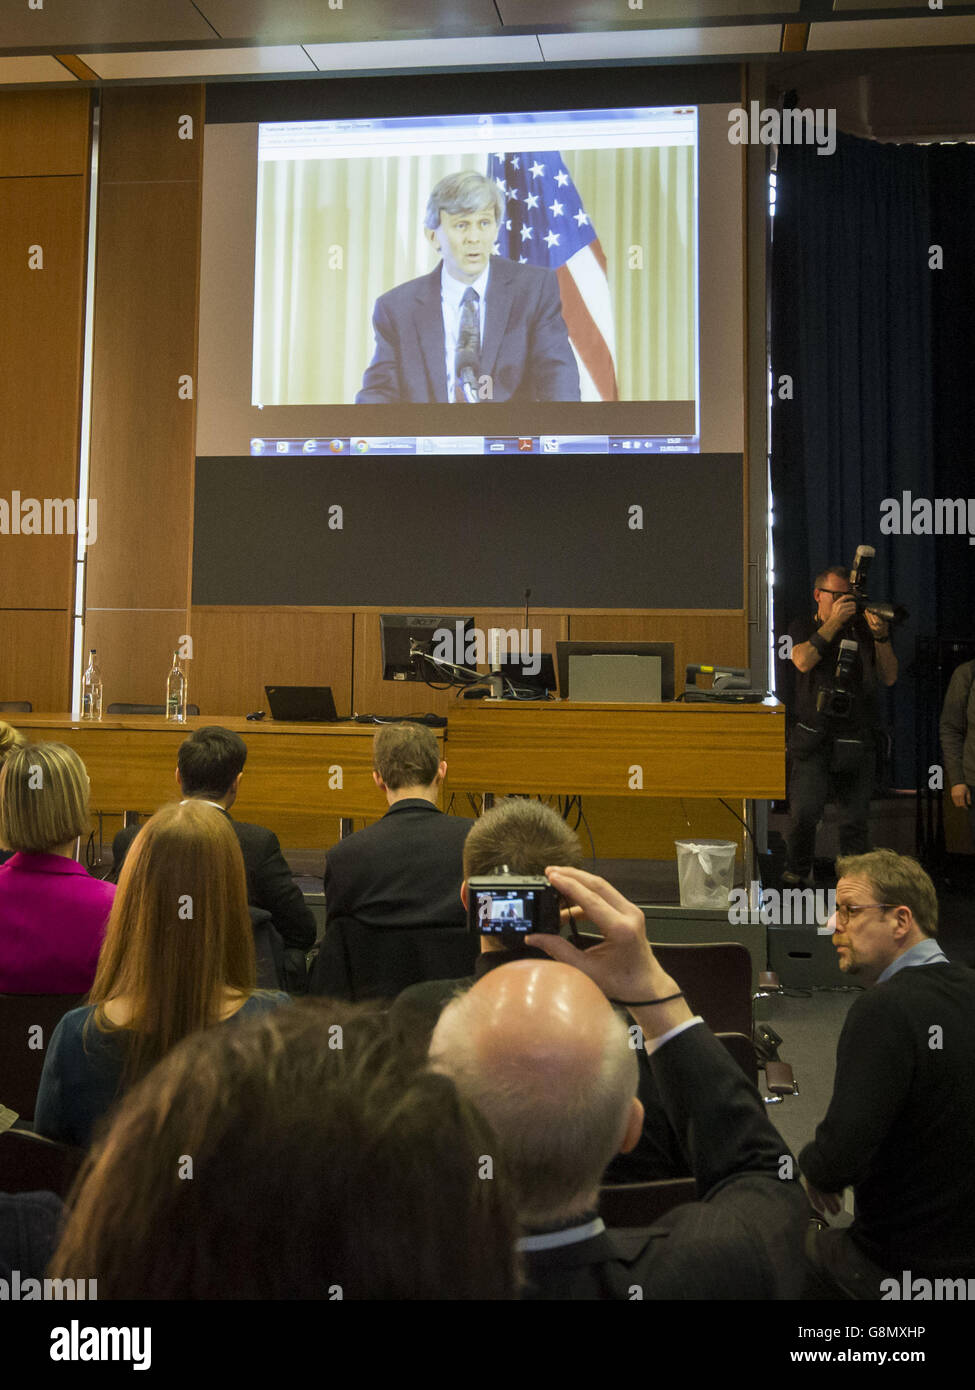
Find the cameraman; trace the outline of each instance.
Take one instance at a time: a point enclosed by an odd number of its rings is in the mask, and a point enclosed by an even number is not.
[[[870,611],[859,616],[848,569],[834,565],[817,575],[813,595],[817,607],[814,617],[796,620],[790,627],[791,659],[799,673],[795,681],[794,719],[789,739],[791,765],[789,795],[793,824],[787,840],[787,861],[783,881],[786,885],[812,885],[816,829],[831,793],[840,809],[839,838],[841,855],[866,853],[870,847],[867,825],[875,768],[876,732],[880,723],[878,682],[891,687],[897,679],[898,664],[891,645],[888,623]],[[834,690],[841,641],[854,640],[858,649],[848,677],[841,678],[841,699],[832,703],[828,692]],[[849,691],[849,701],[842,698],[842,687]],[[843,712],[831,712],[830,703],[837,706]]]

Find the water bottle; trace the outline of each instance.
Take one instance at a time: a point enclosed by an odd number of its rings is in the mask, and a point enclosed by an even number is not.
[[[180,666],[178,651],[174,651],[173,665],[168,677],[167,686],[166,709],[166,719],[170,721],[185,722],[187,717],[187,678]]]
[[[89,661],[83,676],[81,719],[98,721],[102,720],[103,688],[99,667],[96,661],[96,649],[90,649]]]

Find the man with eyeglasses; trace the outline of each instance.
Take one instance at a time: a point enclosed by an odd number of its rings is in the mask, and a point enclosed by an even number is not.
[[[790,627],[791,659],[797,671],[789,737],[790,771],[789,796],[792,824],[787,840],[787,860],[782,882],[788,887],[812,886],[816,832],[830,795],[839,808],[839,848],[842,855],[861,854],[870,850],[868,819],[875,769],[876,734],[880,724],[878,684],[894,685],[899,667],[891,645],[888,623],[871,612],[858,615],[847,569],[835,565],[817,575],[813,595],[817,609],[813,616],[797,620]],[[837,714],[819,709],[821,695],[833,686],[841,642],[850,638],[858,647],[849,682],[851,697],[847,713]]]
[[[853,1225],[807,1232],[808,1297],[881,1298],[883,1281],[893,1277],[901,1288],[904,1270],[913,1278],[971,1279],[975,1272],[975,971],[947,959],[936,940],[938,905],[932,880],[913,858],[882,850],[839,860],[833,942],[842,972],[869,988],[849,1009],[838,1044],[833,1097],[813,1140],[798,1156],[812,1204],[823,1214],[838,1215],[844,1189],[853,1186],[856,1209]]]

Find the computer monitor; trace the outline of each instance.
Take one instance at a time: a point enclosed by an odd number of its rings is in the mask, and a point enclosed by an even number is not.
[[[382,614],[380,620],[383,680],[446,683],[455,678],[461,683],[466,679],[451,667],[472,668],[476,666],[473,638],[474,618],[448,615]]]
[[[656,703],[674,700],[674,643],[561,641],[556,644],[560,695],[564,699],[586,702]]]

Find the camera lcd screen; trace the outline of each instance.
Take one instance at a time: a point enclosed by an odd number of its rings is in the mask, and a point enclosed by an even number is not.
[[[526,934],[536,931],[537,893],[533,890],[501,890],[492,892],[478,891],[475,895],[475,906],[478,929],[482,935],[501,935],[506,929]]]

